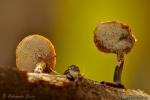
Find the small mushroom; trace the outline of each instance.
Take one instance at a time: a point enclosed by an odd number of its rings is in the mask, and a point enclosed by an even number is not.
[[[22,71],[32,72],[41,73],[50,73],[54,68],[56,64],[56,55],[54,47],[52,43],[46,38],[40,35],[30,35],[26,37],[19,43],[19,44],[16,49],[16,64],[18,69]]]
[[[128,53],[132,48],[135,42],[135,39],[129,27],[127,26],[129,25],[126,25],[120,22],[116,21],[112,21],[108,22],[103,22],[98,24],[94,32],[94,42],[97,48],[101,51],[107,53],[113,53],[117,54],[117,63],[114,75],[114,82],[118,84],[121,84],[121,77],[124,61],[124,55]]]

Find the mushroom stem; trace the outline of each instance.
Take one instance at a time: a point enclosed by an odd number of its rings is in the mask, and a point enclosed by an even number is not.
[[[117,62],[114,74],[114,82],[119,85],[120,83],[121,85],[121,79],[122,73],[124,62],[124,54],[122,53],[118,53],[117,56]]]
[[[46,63],[43,61],[41,61],[37,63],[35,68],[34,71],[36,73],[42,73],[46,66]]]

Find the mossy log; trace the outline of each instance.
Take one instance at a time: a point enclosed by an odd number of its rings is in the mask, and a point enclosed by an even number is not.
[[[64,73],[64,75],[56,75],[48,74],[40,73],[42,74],[34,73],[20,72],[14,67],[0,67],[0,96],[1,100],[13,100],[17,99],[36,100],[150,100],[150,95],[149,95],[145,93],[140,90],[136,90],[121,88],[116,87],[107,85],[100,82],[95,81],[84,78],[80,73],[79,69],[75,65],[71,65]]]

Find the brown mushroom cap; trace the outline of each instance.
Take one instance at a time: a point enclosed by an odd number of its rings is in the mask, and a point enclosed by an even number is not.
[[[111,21],[109,22],[99,23],[96,28],[94,32],[94,40],[95,44],[99,50],[107,53],[117,53],[119,52],[124,53],[128,53],[131,49],[133,46],[135,42],[135,39],[129,27],[128,26],[116,21]]]
[[[30,72],[34,72],[34,68],[35,69],[37,64],[41,61],[43,62],[44,61],[46,65],[45,70],[44,68],[43,72],[47,73],[51,72],[51,68],[52,69],[55,67],[56,63],[56,55],[54,47],[52,43],[46,38],[40,35],[31,35],[26,37],[25,37],[19,44],[16,49],[16,64],[19,69],[20,70],[24,70]]]

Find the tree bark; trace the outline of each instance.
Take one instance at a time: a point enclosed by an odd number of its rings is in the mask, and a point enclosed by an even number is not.
[[[83,77],[80,73],[79,69],[75,65],[71,65],[64,73],[64,75],[59,75],[40,73],[42,74],[34,73],[29,73],[21,71],[21,72],[16,69],[16,67],[5,67],[1,66],[0,69],[0,96],[1,100],[23,99],[36,100],[150,100],[150,95],[147,94],[140,90],[135,90],[122,88],[111,85],[105,84],[103,82],[99,82],[87,79]]]

